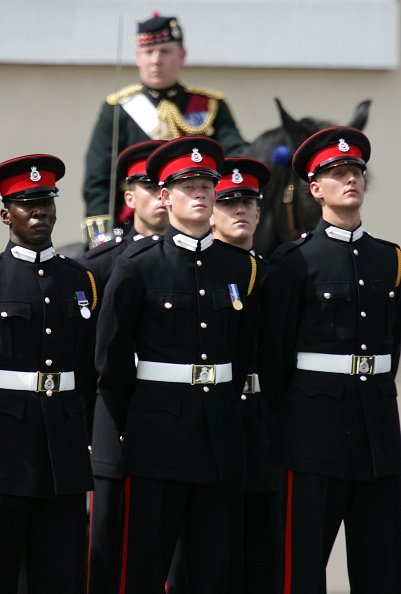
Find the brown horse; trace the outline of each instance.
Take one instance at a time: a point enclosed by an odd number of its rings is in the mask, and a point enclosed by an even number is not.
[[[261,203],[261,216],[254,240],[254,245],[257,252],[267,257],[280,243],[298,238],[303,232],[313,229],[320,217],[321,213],[320,206],[310,197],[308,184],[296,177],[291,168],[292,155],[296,149],[307,137],[321,129],[334,125],[332,122],[306,117],[296,121],[284,108],[280,101],[277,97],[275,100],[279,110],[282,125],[275,129],[266,131],[257,137],[248,147],[247,155],[265,162],[271,169],[272,175],[269,183],[263,191],[263,199]],[[352,119],[348,125],[362,130],[367,123],[371,101],[367,100],[362,102],[356,107]]]

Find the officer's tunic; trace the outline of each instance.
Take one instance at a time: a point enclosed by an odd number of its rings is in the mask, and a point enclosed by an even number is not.
[[[367,492],[385,484],[401,471],[401,440],[394,379],[399,360],[400,326],[399,263],[395,245],[372,237],[360,227],[351,233],[334,227],[322,220],[313,232],[298,241],[280,246],[269,260],[269,271],[262,302],[262,327],[260,372],[267,397],[277,414],[272,457],[294,474],[294,497],[300,480],[308,476],[328,477],[339,491],[355,488]],[[391,372],[372,375],[361,372],[356,375],[297,369],[297,353],[308,353],[369,356],[391,354]],[[349,515],[346,523],[347,539],[363,557],[357,561],[372,569],[378,562],[362,552],[368,541],[353,543],[353,529],[358,525],[358,534],[371,525],[372,517],[366,517],[359,523]],[[300,534],[304,540],[299,543],[300,565],[304,570],[308,556],[313,555],[314,541],[305,542],[305,537],[312,539],[317,533],[306,524]],[[379,591],[373,578],[370,585],[363,585],[363,592],[392,592],[382,579]],[[382,535],[389,529],[388,549],[399,551],[399,543],[393,544],[392,521],[380,530]],[[288,592],[317,592],[303,576],[297,588]],[[351,584],[357,557],[349,553]],[[329,537],[325,554],[329,555],[338,525]],[[386,514],[385,504],[377,504],[377,511]],[[320,559],[311,559],[311,567],[319,567]],[[392,517],[394,526],[400,521],[398,513]],[[299,514],[308,517],[305,507]],[[332,501],[332,506],[341,505],[339,501]],[[299,569],[293,568],[293,578]],[[319,513],[317,503],[313,510]],[[326,521],[330,527],[330,514]],[[378,566],[378,576],[383,572]],[[396,476],[394,484],[400,483]]]
[[[118,139],[117,154],[132,144],[148,140],[150,137],[124,108],[124,102],[141,92],[156,108],[163,99],[175,106],[188,126],[200,126],[210,117],[210,125],[205,133],[221,143],[227,154],[243,154],[247,144],[242,138],[231,113],[222,95],[204,90],[193,90],[178,84],[173,87],[160,92],[156,92],[141,85],[132,85],[110,96],[102,106],[89,144],[86,156],[86,170],[84,184],[84,200],[86,204],[86,216],[108,213],[109,205],[110,181],[110,169],[111,165],[114,111],[118,108]],[[153,137],[170,139],[176,136],[166,136],[161,133]],[[185,132],[180,129],[180,135],[195,134],[200,132]]]
[[[171,227],[163,240],[142,239],[152,247],[131,257],[129,248],[119,258],[107,288],[99,321],[97,352],[97,367],[100,375],[99,386],[101,394],[111,411],[124,438],[122,473],[158,478],[212,483],[240,478],[244,470],[237,405],[243,387],[253,329],[253,303],[257,288],[246,298],[252,275],[251,256],[222,242],[212,241],[208,235],[194,252],[179,245],[181,240],[185,246],[185,237]],[[180,383],[136,380],[133,356],[133,340],[139,360],[199,365],[234,362],[234,381],[208,386]],[[233,308],[228,288],[229,283],[236,283],[244,308],[240,311]]]
[[[285,467],[301,471],[321,473],[338,478],[368,479],[401,472],[401,444],[394,378],[399,359],[399,290],[396,284],[398,265],[395,245],[374,238],[365,232],[359,238],[349,243],[330,237],[324,232],[330,225],[322,221],[309,236],[297,243],[280,247],[271,259],[265,294],[265,339],[267,346],[261,369],[268,386],[267,396],[274,410],[280,409],[276,443],[280,459]],[[392,354],[392,372],[369,376],[296,370],[296,352],[368,355]]]
[[[180,502],[190,496],[187,521],[193,526],[198,511],[206,514],[206,522],[193,542],[186,541],[190,557],[198,547],[197,569],[191,577],[200,592],[213,591],[228,558],[232,564],[226,568],[224,592],[236,592],[240,586],[238,572],[240,565],[240,501],[243,458],[241,427],[237,409],[247,369],[250,349],[253,339],[258,288],[257,267],[254,258],[244,251],[212,239],[210,234],[200,240],[193,239],[170,227],[163,240],[142,239],[144,249],[132,255],[129,247],[120,257],[106,289],[99,322],[96,362],[100,377],[99,384],[100,393],[109,408],[124,439],[122,451],[121,472],[132,477],[130,527],[135,543],[153,538],[151,547],[140,547],[136,555],[134,544],[128,548],[127,587],[137,587],[139,592],[155,592],[164,584],[182,521]],[[213,385],[164,381],[136,379],[133,343],[140,361],[192,365],[225,364],[233,362],[233,380]],[[243,309],[234,309],[229,290],[229,284],[235,284]],[[165,513],[168,527],[158,538],[159,529],[149,528]],[[227,509],[218,512],[223,494]],[[213,533],[215,537],[213,546],[203,550],[203,542],[213,542]],[[200,563],[206,563],[208,571],[199,572]],[[167,502],[149,507],[150,501]],[[148,567],[147,579],[139,576]],[[219,547],[220,539],[229,546]],[[135,524],[135,510],[140,525]],[[135,531],[142,530],[135,540]]]
[[[22,545],[25,541],[30,586],[45,594],[55,591],[64,594],[79,592],[83,584],[85,521],[85,492],[93,488],[84,415],[84,399],[89,388],[87,372],[94,341],[94,310],[89,318],[82,317],[76,291],[83,293],[89,310],[96,306],[96,288],[81,266],[71,260],[55,255],[53,247],[38,253],[9,243],[0,258],[0,367],[4,382],[8,381],[7,371],[39,372],[52,375],[57,372],[75,372],[75,388],[58,392],[51,389],[41,392],[3,388],[0,377],[0,573],[0,593],[10,594],[15,591]]]
[[[84,319],[74,293],[83,290],[90,306],[93,302],[92,288],[89,278],[78,264],[53,254],[45,261],[30,262],[13,256],[14,243],[10,242],[0,258],[0,325],[1,370],[57,372],[75,371],[75,389],[47,396],[36,392],[0,389],[1,424],[0,435],[2,455],[0,461],[0,492],[14,495],[35,496],[61,495],[86,491],[92,487],[91,471],[87,448],[88,444],[83,416],[86,385],[85,365],[90,353],[93,318]]]

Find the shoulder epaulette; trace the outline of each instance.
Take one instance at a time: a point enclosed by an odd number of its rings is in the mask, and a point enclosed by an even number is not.
[[[56,256],[64,261],[68,264],[78,269],[87,275],[89,282],[91,286],[92,294],[91,310],[93,311],[96,307],[98,303],[98,298],[96,282],[93,275],[90,271],[86,269],[84,265],[68,257],[61,254],[57,254]]]
[[[374,239],[393,248],[399,248],[401,247],[397,244],[388,240],[383,239],[372,236],[370,236]],[[370,235],[369,233],[368,235]]]
[[[283,256],[289,253],[295,249],[299,247],[311,239],[314,233],[310,232],[308,233],[303,233],[301,237],[296,240],[284,243],[277,247],[274,253],[279,254]]]
[[[122,253],[122,257],[129,259],[147,250],[163,241],[163,237],[158,235],[151,235],[153,236],[148,236],[138,240],[134,242]]]
[[[143,86],[140,84],[132,84],[110,94],[108,96],[106,100],[108,104],[112,105],[116,105],[123,99],[136,94],[143,90]]]
[[[199,87],[186,86],[185,89],[188,93],[196,94],[205,96],[213,99],[220,100],[224,98],[224,94],[221,92]]]
[[[57,253],[56,256],[56,257],[61,259],[65,261],[66,263],[75,267],[82,270],[82,269],[86,269],[85,268],[80,262],[62,254]]]
[[[395,250],[397,261],[397,268],[395,280],[394,284],[397,289],[400,286],[401,282],[401,250],[399,245],[390,241],[378,238],[374,238],[378,241],[390,247]]]
[[[116,237],[109,240],[83,253],[83,258],[89,260],[90,260],[107,252],[114,249],[121,244],[124,240],[120,237]]]
[[[258,261],[263,264],[267,264],[267,258],[261,254],[257,253],[252,254],[254,255],[257,260]]]
[[[395,250],[396,257],[397,259],[397,268],[395,280],[395,287],[397,288],[400,286],[401,282],[401,249],[399,245],[393,242],[379,238],[374,237],[370,236],[374,239],[379,242],[388,246]]]

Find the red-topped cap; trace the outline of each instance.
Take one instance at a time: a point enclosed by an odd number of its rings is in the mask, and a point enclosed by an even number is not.
[[[243,157],[244,158],[226,158],[224,163],[223,174],[216,187],[217,196],[217,200],[224,200],[249,196],[258,198],[262,198],[260,191],[268,182],[270,178],[270,170],[267,165],[257,160]]]
[[[44,197],[53,197],[57,196],[56,181],[63,177],[65,172],[65,167],[63,161],[57,157],[47,154],[32,154],[22,156],[0,163],[0,193],[3,200],[10,200],[23,201],[32,200]]]
[[[117,160],[118,168],[122,176],[126,177],[128,181],[144,181],[149,180],[146,170],[146,162],[148,157],[154,150],[167,142],[164,140],[149,140],[132,145],[123,150],[119,155]]]
[[[370,157],[370,143],[368,139],[361,131],[351,127],[341,126],[336,126],[321,130],[317,132],[304,141],[294,154],[293,161],[293,168],[299,176],[306,181],[312,181],[314,175],[323,170],[332,167],[352,163],[364,170]]]
[[[191,136],[187,137],[181,137],[168,142],[154,151],[149,157],[147,163],[147,172],[150,178],[156,183],[165,184],[176,180],[194,176],[210,177],[217,181],[221,176],[220,173],[222,169],[224,161],[224,151],[221,145],[216,141],[206,136]]]

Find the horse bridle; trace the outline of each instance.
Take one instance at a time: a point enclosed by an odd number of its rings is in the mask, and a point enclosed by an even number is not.
[[[283,192],[282,201],[285,206],[285,209],[287,224],[290,234],[291,239],[294,240],[299,237],[299,231],[296,226],[294,210],[294,200],[295,180],[295,176],[293,172],[290,172],[289,179],[287,184]]]

